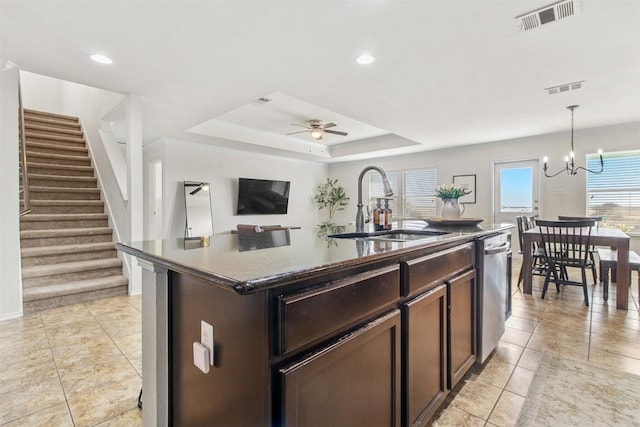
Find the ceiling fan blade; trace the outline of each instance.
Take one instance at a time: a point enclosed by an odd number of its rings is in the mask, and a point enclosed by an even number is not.
[[[323,126],[324,130],[325,129],[337,126],[335,123],[328,123]]]
[[[312,129],[307,125],[302,125],[294,123],[290,123],[290,125],[301,127],[303,127],[307,129]]]
[[[323,131],[327,133],[334,134],[343,136],[347,136],[349,134],[346,132],[337,131],[329,130],[325,130]]]
[[[306,133],[310,132],[307,130],[303,130],[305,131],[299,131],[288,133],[285,135],[290,135],[302,133]]]

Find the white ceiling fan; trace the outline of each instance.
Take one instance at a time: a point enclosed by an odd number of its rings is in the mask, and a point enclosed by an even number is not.
[[[306,125],[302,125],[293,123],[290,124],[294,126],[304,127],[306,130],[288,133],[287,135],[291,135],[305,132],[309,132],[315,140],[323,140],[323,133],[334,134],[344,136],[348,136],[347,132],[338,131],[328,129],[337,126],[335,123],[324,123],[320,120],[312,119]]]

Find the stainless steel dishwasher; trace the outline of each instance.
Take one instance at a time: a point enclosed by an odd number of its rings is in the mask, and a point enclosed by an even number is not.
[[[508,284],[507,280],[508,252],[510,248],[510,233],[503,233],[478,240],[477,249],[477,269],[478,273],[477,294],[477,321],[476,325],[477,337],[477,356],[475,360],[479,363],[483,363],[495,348],[505,330],[505,316]]]

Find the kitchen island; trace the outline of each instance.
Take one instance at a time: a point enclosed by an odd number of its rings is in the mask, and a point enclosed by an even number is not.
[[[425,425],[446,396],[476,360],[476,239],[510,231],[512,223],[435,231],[447,233],[406,241],[375,239],[337,239],[315,230],[284,230],[252,234],[218,235],[200,239],[181,239],[117,244],[117,250],[136,256],[143,269],[143,421],[145,426],[176,425],[318,426],[331,425]],[[194,343],[201,342],[201,321],[213,326],[213,362],[207,374],[194,365]]]

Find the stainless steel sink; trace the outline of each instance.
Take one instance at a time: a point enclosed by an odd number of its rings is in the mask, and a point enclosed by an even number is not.
[[[444,231],[420,230],[405,230],[400,229],[395,230],[372,232],[365,232],[343,233],[330,235],[327,237],[350,239],[359,239],[390,241],[401,242],[417,240],[440,236],[451,233]]]

